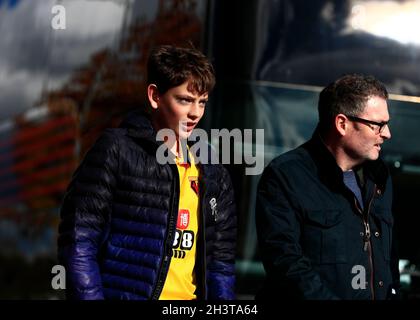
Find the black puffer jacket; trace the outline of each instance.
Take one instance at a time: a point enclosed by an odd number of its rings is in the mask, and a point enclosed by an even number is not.
[[[179,189],[179,178],[176,165],[159,165],[156,159],[156,151],[159,145],[155,139],[156,133],[146,115],[133,112],[119,128],[106,130],[87,154],[72,178],[62,206],[58,240],[59,260],[67,269],[67,294],[70,299],[157,299],[161,292],[167,273],[170,261],[178,211]],[[198,299],[234,299],[234,274],[236,219],[233,190],[228,173],[222,165],[200,165],[200,209],[196,267]]]
[[[261,178],[258,189],[256,213],[257,231],[262,258],[267,274],[267,278],[263,289],[256,298],[287,299],[391,299],[393,290],[398,293],[399,283],[398,262],[393,234],[392,195],[392,185],[387,169],[381,160],[366,162],[363,168],[364,186],[362,191],[366,209],[362,213],[356,205],[356,198],[343,182],[343,174],[332,155],[321,141],[317,131],[311,140],[298,148],[276,158],[266,168]]]

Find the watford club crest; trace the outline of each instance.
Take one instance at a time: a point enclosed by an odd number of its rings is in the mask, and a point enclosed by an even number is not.
[[[190,185],[191,187],[197,195],[199,195],[198,178],[199,177],[188,177],[189,181],[190,181]]]

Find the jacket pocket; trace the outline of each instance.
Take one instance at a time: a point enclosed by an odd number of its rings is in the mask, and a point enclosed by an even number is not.
[[[342,210],[308,210],[306,219],[302,231],[303,245],[304,255],[308,256],[313,262],[321,264],[347,263],[346,246],[346,231],[344,223],[344,216]]]
[[[392,231],[394,220],[392,214],[388,210],[383,212],[377,213],[374,214],[377,219],[379,223],[378,225],[379,229],[379,243],[383,253],[386,261],[390,261],[391,256],[392,238]]]

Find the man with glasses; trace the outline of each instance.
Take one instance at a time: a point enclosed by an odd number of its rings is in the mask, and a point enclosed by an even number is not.
[[[258,185],[256,213],[257,231],[261,255],[267,275],[265,283],[256,298],[275,299],[390,299],[398,297],[399,282],[398,261],[395,250],[395,240],[393,235],[392,196],[392,186],[389,173],[384,163],[379,157],[382,144],[391,137],[389,125],[390,118],[387,105],[388,93],[383,84],[373,77],[353,74],[343,76],[322,90],[318,102],[319,123],[311,139],[303,145],[276,158],[266,168]]]

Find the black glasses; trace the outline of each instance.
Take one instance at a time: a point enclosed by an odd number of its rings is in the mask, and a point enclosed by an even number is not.
[[[346,114],[346,117],[352,121],[354,121],[364,123],[369,125],[373,125],[378,126],[379,130],[376,132],[377,134],[382,133],[386,125],[387,126],[389,123],[389,121],[381,122],[376,122],[374,121],[361,118],[352,116],[347,116]]]

